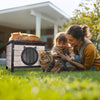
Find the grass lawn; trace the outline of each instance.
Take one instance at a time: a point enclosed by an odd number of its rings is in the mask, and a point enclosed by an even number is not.
[[[54,73],[43,73],[40,68],[30,68],[14,69],[14,72],[12,73],[9,68],[7,71],[5,68],[5,66],[0,66],[0,100],[100,100],[100,71],[85,71],[77,72],[79,71],[72,72]]]

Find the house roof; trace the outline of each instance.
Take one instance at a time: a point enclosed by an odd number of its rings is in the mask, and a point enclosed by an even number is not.
[[[42,23],[42,25],[41,25],[43,29],[52,27],[55,25],[53,24],[62,25],[68,18],[67,14],[57,7],[52,3],[48,1],[46,2],[38,3],[24,6],[12,8],[3,10],[0,10],[0,25],[6,26],[14,28],[25,29],[29,30],[31,29],[35,29],[35,20],[36,16],[35,18],[36,15],[40,15],[42,19],[41,21]]]

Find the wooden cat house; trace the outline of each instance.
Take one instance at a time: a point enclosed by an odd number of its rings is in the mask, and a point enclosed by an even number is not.
[[[31,41],[24,41],[16,40],[12,40],[8,42],[6,48],[6,69],[11,68],[11,72],[15,71],[14,70],[14,68],[28,68],[39,67],[40,65],[39,59],[40,55],[40,51],[43,50],[45,50],[45,43],[40,41],[33,41],[35,42]]]

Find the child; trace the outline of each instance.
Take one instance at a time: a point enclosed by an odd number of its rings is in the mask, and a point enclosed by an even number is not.
[[[54,40],[54,45],[51,51],[51,54],[54,55],[55,58],[59,58],[59,55],[60,53],[65,55],[69,55],[73,61],[74,59],[75,61],[75,55],[72,48],[71,48],[70,44],[68,44],[66,36],[64,32],[59,32],[61,33],[58,33]],[[63,60],[65,65],[66,61]],[[60,57],[60,59],[61,59],[61,58]],[[71,66],[71,65],[70,64],[70,66]],[[67,67],[68,67],[68,66],[67,65]],[[75,67],[74,66],[74,68],[75,68]]]
[[[61,53],[65,55],[66,55],[66,54],[70,56],[72,60],[73,59],[74,60],[75,59],[75,55],[70,45],[71,44],[68,44],[66,36],[64,32],[60,32],[60,34],[59,32],[54,40],[54,45],[51,51],[52,54],[57,56],[57,54]]]

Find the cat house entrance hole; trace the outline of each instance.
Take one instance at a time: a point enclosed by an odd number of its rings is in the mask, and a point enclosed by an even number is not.
[[[38,54],[36,50],[36,48],[29,47],[25,47],[25,48],[22,53],[21,58],[24,64],[28,65],[32,65],[36,63],[38,59]]]

